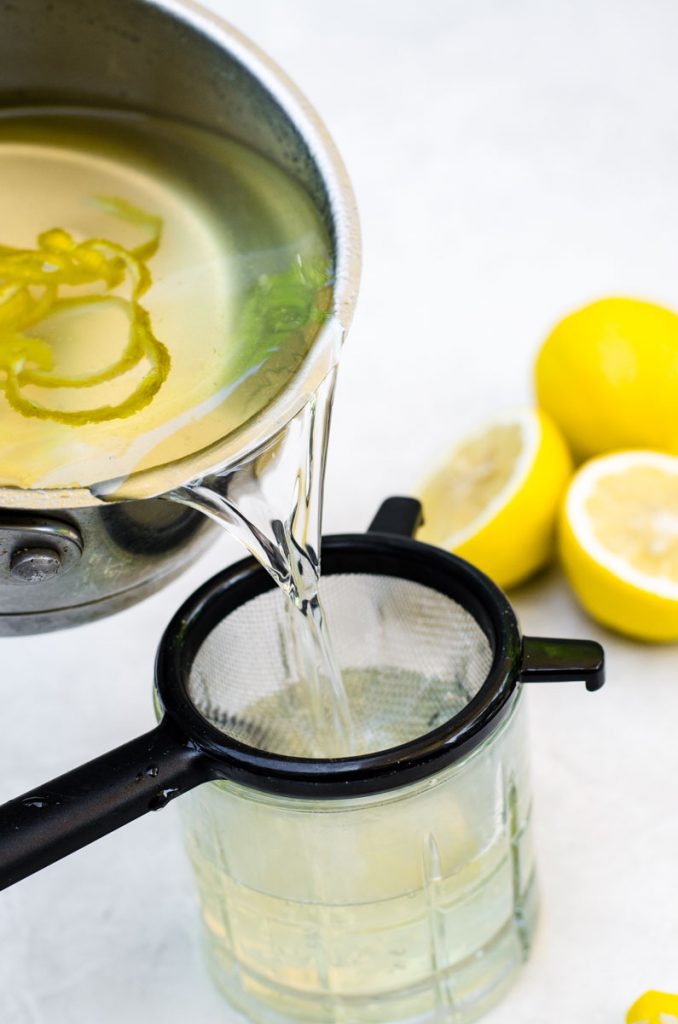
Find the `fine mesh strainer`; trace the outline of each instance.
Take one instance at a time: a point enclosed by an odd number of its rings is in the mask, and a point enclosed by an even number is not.
[[[477,694],[492,667],[491,643],[471,613],[453,599],[413,580],[379,574],[339,572],[322,580],[321,595],[354,724],[353,753],[365,753],[409,742],[450,718]],[[288,621],[297,613],[281,590],[272,590],[236,608],[207,635],[198,650],[187,677],[187,695],[206,719],[230,738],[278,754],[300,757],[318,756],[317,729],[306,687],[298,681],[303,677],[302,656],[296,647],[300,635]]]
[[[367,534],[335,536],[324,540],[322,593],[333,642],[357,728],[356,754],[322,760],[315,755],[316,729],[300,689],[300,660],[287,619],[294,611],[263,569],[248,558],[207,581],[179,610],[165,632],[156,658],[156,703],[161,722],[154,730],[39,788],[0,807],[0,887],[6,887],[203,782],[222,779],[290,797],[337,798],[382,792],[401,787],[434,773],[466,755],[503,722],[517,698],[521,681],[583,680],[591,691],[603,685],[603,652],[599,644],[589,641],[521,637],[515,614],[502,592],[479,571],[451,554],[410,539],[421,512],[417,501],[395,497],[384,503]]]

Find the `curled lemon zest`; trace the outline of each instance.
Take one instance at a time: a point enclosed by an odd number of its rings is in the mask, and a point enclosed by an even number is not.
[[[21,415],[75,425],[128,417],[148,405],[169,375],[170,355],[165,345],[155,336],[148,311],[139,301],[153,282],[147,262],[158,251],[163,227],[162,220],[117,197],[96,196],[93,200],[100,209],[150,232],[146,241],[131,249],[105,238],[91,238],[78,243],[69,232],[59,226],[40,233],[36,249],[20,249],[0,244],[0,389],[11,407]],[[128,340],[122,355],[113,363],[95,373],[64,377],[54,373],[54,352],[49,342],[30,332],[47,317],[68,310],[104,305],[119,309],[128,319]],[[133,369],[144,360],[149,368],[131,395],[119,403],[72,411],[53,409],[28,399],[24,387],[82,389],[111,381]],[[63,295],[62,288],[90,288],[83,293]],[[130,288],[129,296],[113,293],[124,284]]]

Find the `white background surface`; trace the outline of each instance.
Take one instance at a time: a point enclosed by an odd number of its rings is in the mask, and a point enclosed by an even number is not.
[[[364,287],[340,375],[327,490],[326,529],[362,529],[386,493],[406,492],[469,420],[530,398],[530,361],[548,326],[568,309],[602,293],[626,292],[678,305],[678,7],[672,2],[489,0],[430,2],[223,0],[213,5],[280,61],[318,107],[338,141],[356,187],[364,231]],[[575,685],[536,689],[530,693],[537,832],[543,911],[534,957],[488,1024],[621,1024],[629,1004],[648,987],[678,990],[678,659],[676,648],[648,649],[605,635],[581,615],[556,571],[514,595],[526,633],[600,636],[609,650],[609,686],[596,696]],[[0,1024],[186,1024],[234,1024],[236,1018],[211,988],[197,953],[193,887],[177,831],[176,808],[146,818],[0,896]],[[151,726],[151,669],[156,643],[170,614],[194,587],[238,552],[225,540],[181,580],[135,609],[70,633],[1,642],[0,798],[9,798]]]

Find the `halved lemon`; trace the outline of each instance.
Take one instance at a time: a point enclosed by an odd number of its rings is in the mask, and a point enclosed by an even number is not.
[[[563,504],[560,522],[560,549],[565,570],[582,604],[600,622],[622,633],[645,640],[664,641],[678,640],[678,457],[652,451],[641,450],[615,453],[592,460],[581,468],[572,481]]]
[[[546,564],[554,554],[557,511],[568,480],[572,473],[572,463],[566,444],[554,423],[542,411],[527,409],[492,420],[456,444],[439,466],[419,489],[425,518],[418,539],[446,548],[476,565],[504,588],[521,582]]]

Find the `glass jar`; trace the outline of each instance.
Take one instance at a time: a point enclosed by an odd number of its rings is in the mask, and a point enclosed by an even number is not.
[[[214,782],[192,791],[182,803],[188,851],[197,877],[207,961],[214,980],[233,1005],[259,1024],[286,1024],[299,1021],[389,1024],[446,1020],[471,1021],[495,1002],[512,981],[529,951],[535,924],[537,901],[531,831],[531,800],[527,753],[525,700],[521,694],[508,717],[471,753],[438,773],[406,787],[385,793],[338,800],[305,800],[270,794],[228,782]]]

